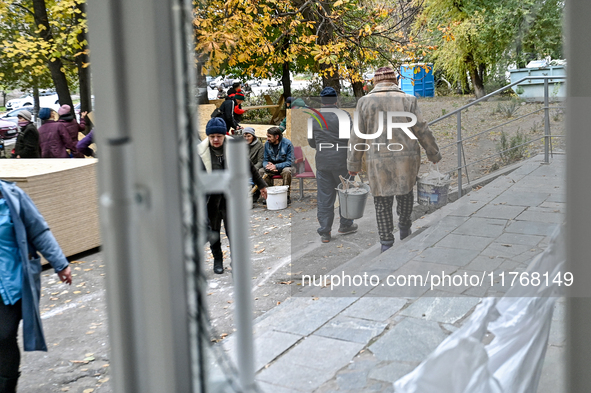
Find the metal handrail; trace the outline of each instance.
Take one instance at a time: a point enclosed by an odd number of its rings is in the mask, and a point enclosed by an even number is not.
[[[458,198],[462,197],[462,169],[479,162],[495,156],[488,157],[469,164],[466,163],[463,146],[464,141],[493,130],[500,127],[538,112],[544,109],[544,136],[515,147],[505,150],[507,151],[535,141],[544,138],[544,162],[549,164],[549,156],[550,142],[552,135],[550,135],[549,106],[549,98],[548,89],[550,81],[559,80],[565,80],[567,76],[529,76],[512,83],[482,97],[428,123],[429,127],[430,126],[455,114],[457,118],[456,139],[458,162],[457,167],[453,170],[446,173],[457,171],[458,177]],[[462,111],[482,101],[484,101],[510,88],[528,80],[544,80],[544,107],[538,110],[519,117],[510,121],[466,138],[462,138],[461,115]],[[440,148],[440,150],[451,146],[451,144]],[[464,155],[464,164],[462,164],[462,158]],[[465,175],[468,176],[467,170]]]

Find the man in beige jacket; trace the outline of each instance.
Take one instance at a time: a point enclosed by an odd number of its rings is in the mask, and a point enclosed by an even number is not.
[[[365,153],[370,188],[374,198],[378,230],[382,252],[392,247],[394,242],[393,205],[394,195],[397,201],[397,213],[399,217],[399,227],[401,240],[411,234],[411,216],[414,198],[413,190],[421,163],[420,146],[424,148],[430,161],[436,163],[442,158],[435,139],[426,122],[422,117],[418,107],[417,98],[401,91],[397,85],[396,72],[390,67],[382,67],[376,71],[374,78],[375,88],[366,96],[359,99],[357,106],[355,123],[359,129],[351,132],[348,152],[347,169],[352,176],[361,171],[362,159]]]

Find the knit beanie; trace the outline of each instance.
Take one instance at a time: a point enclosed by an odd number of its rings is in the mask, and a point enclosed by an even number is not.
[[[375,72],[374,79],[374,84],[376,84],[382,82],[391,82],[396,83],[397,81],[397,74],[396,72],[393,68],[389,67],[381,67]]]
[[[51,114],[51,109],[49,108],[41,108],[39,111],[38,115],[39,119],[44,120],[46,120],[50,118]]]
[[[32,115],[28,110],[23,110],[19,112],[17,116],[26,119],[27,121],[31,121]]]
[[[217,117],[209,120],[206,126],[206,135],[219,134],[225,135],[227,133],[227,129],[225,121],[221,118]]]
[[[337,93],[335,89],[331,87],[326,87],[320,92],[321,102],[324,104],[332,104],[336,103],[337,99]]]
[[[250,127],[245,127],[242,131],[243,134],[251,134],[256,137],[255,132],[254,128]]]
[[[238,92],[236,93],[235,93],[234,97],[236,100],[240,100],[244,101],[245,97],[243,93],[239,92]]]
[[[59,108],[57,112],[60,116],[70,113],[71,109],[71,108],[69,105],[65,104]]]

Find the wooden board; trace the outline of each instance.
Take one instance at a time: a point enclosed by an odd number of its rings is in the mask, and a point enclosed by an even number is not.
[[[211,114],[216,107],[214,104],[204,104],[198,106],[198,131],[201,138],[204,139],[206,135],[205,130],[207,123],[211,118]],[[255,129],[255,133],[256,137],[262,138],[266,139],[267,130],[274,126],[266,124],[241,124],[242,126],[247,127],[251,127]]]
[[[14,182],[29,195],[43,216],[63,251],[66,256],[70,256],[101,246],[97,195],[96,170],[97,160],[92,158],[86,159],[8,159],[0,160],[0,179]]]

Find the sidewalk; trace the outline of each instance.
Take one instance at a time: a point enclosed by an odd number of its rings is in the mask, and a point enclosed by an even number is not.
[[[413,222],[413,235],[380,256],[377,244],[332,272],[322,274],[379,276],[380,284],[330,287],[331,281],[324,287],[308,286],[280,305],[255,320],[255,341],[257,380],[261,391],[272,393],[319,392],[393,392],[392,383],[413,369],[468,318],[483,296],[503,296],[510,286],[499,287],[500,275],[503,271],[507,281],[511,272],[523,272],[530,261],[548,245],[550,234],[564,221],[565,205],[565,155],[554,155],[549,165],[544,165],[542,155],[525,162],[520,168],[424,218]],[[555,307],[550,339],[538,392],[563,392],[565,302],[560,298]],[[442,271],[453,277],[473,276],[486,277],[479,285],[447,285],[431,289],[430,284],[395,287],[383,284],[389,275],[417,276],[440,275]],[[224,349],[234,358],[234,336],[224,342]],[[211,372],[221,376],[220,370],[213,366]]]

